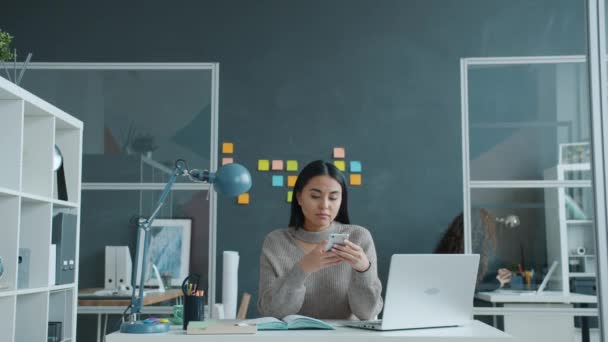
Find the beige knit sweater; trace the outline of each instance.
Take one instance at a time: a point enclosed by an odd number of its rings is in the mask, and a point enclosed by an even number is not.
[[[311,273],[304,273],[298,263],[306,254],[296,242],[295,228],[291,228],[275,230],[267,235],[264,242],[260,259],[260,269],[258,309],[262,315],[280,318],[290,314],[299,314],[324,319],[372,319],[381,311],[383,304],[381,296],[382,285],[377,275],[377,261],[375,248],[371,235],[367,229],[359,226],[335,223],[322,233],[326,236],[332,232],[349,234],[349,240],[362,247],[371,263],[370,268],[364,272],[358,272],[345,262]]]

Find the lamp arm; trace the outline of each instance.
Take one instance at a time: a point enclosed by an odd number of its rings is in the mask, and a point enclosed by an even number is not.
[[[157,202],[155,209],[148,219],[140,219],[138,222],[138,231],[142,229],[142,234],[138,234],[135,257],[135,266],[132,273],[132,293],[130,309],[130,320],[134,321],[138,320],[141,309],[144,293],[144,284],[146,273],[146,269],[144,262],[147,258],[150,239],[149,231],[151,225],[161,208],[164,204],[178,176],[188,175],[185,161],[181,160],[177,160],[171,177],[165,186]],[[139,293],[136,298],[136,286],[137,270],[140,266],[139,253],[138,253],[142,235],[144,239],[143,252],[141,266],[140,288]]]

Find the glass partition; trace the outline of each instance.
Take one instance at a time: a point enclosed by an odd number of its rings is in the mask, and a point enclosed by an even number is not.
[[[23,87],[81,119],[85,123],[83,153],[83,182],[144,183],[149,181],[142,173],[142,168],[150,166],[172,168],[176,158],[185,159],[192,168],[210,169],[212,89],[212,69],[167,69],[140,69],[133,65],[130,69],[40,69],[35,64],[23,81]],[[179,183],[188,181],[180,178]]]
[[[509,64],[508,59],[492,64],[473,64],[467,69],[470,170],[470,180],[475,181],[500,180],[557,180],[557,173],[547,171],[559,164],[589,163],[590,158],[589,149],[590,133],[589,112],[586,87],[587,83],[586,66],[582,59],[579,61],[555,58],[544,63],[538,63],[541,59],[528,63]]]

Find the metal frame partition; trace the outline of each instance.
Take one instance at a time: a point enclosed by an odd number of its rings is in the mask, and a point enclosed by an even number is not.
[[[211,114],[209,135],[210,147],[209,153],[210,159],[209,170],[215,172],[218,167],[218,128],[219,116],[218,112],[219,104],[219,63],[31,63],[27,68],[34,69],[63,70],[211,70],[211,100],[210,104]],[[207,292],[209,308],[213,307],[215,303],[216,287],[216,279],[215,275],[217,262],[216,244],[217,234],[217,195],[208,183],[195,183],[190,182],[174,184],[173,191],[187,190],[196,191],[208,191],[209,209],[209,229],[208,274],[209,283]],[[115,190],[119,191],[132,190],[156,190],[161,191],[166,183],[115,183],[89,182],[82,184],[82,190]],[[209,310],[211,315],[213,310]]]
[[[606,173],[608,160],[607,142],[608,124],[606,117],[608,113],[608,91],[607,87],[608,77],[607,72],[605,6],[605,0],[587,0],[587,44],[589,60],[588,66],[590,103],[592,130],[592,167],[595,190],[596,242],[598,267],[597,278],[598,305],[600,318],[599,322],[602,340],[608,342],[608,321],[603,317],[608,311],[608,244],[606,231],[608,219],[607,197],[608,191],[608,177]]]

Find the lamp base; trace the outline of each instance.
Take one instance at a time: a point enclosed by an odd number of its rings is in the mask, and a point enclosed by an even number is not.
[[[145,323],[145,321],[136,321],[134,322],[125,322],[121,324],[120,331],[122,333],[144,334],[151,333],[162,333],[170,331],[170,324],[166,323]]]

